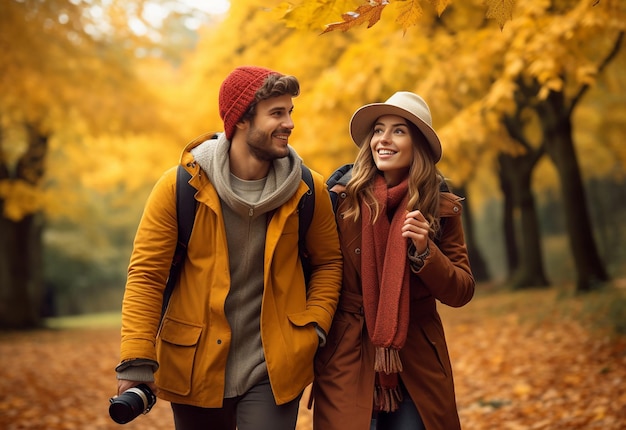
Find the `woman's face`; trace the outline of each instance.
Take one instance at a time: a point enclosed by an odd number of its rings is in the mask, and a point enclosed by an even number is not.
[[[374,124],[374,131],[370,143],[370,147],[374,162],[379,170],[383,173],[388,186],[394,186],[400,183],[408,174],[410,166],[413,161],[414,154],[413,141],[407,120],[399,116],[393,115],[385,115],[378,118]]]

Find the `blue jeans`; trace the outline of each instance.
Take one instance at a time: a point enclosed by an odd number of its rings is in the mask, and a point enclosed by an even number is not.
[[[418,411],[408,392],[402,383],[401,385],[403,399],[400,404],[399,409],[394,412],[389,413],[383,412],[379,412],[376,417],[372,419],[370,430],[425,430],[425,427]]]

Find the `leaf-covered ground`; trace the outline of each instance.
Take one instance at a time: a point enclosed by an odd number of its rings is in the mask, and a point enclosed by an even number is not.
[[[547,290],[529,292],[480,295],[462,309],[441,308],[455,374],[460,417],[465,430],[494,429],[510,430],[525,429],[626,429],[626,338],[612,336],[605,331],[616,296],[605,298],[574,297]],[[126,428],[138,430],[173,429],[169,404],[160,400],[150,413],[122,426],[116,424],[108,417],[108,399],[115,388],[113,368],[118,358],[118,329],[114,327],[8,333],[0,334],[0,429],[80,429],[89,430]],[[301,407],[298,430],[309,430],[311,425],[310,411]]]

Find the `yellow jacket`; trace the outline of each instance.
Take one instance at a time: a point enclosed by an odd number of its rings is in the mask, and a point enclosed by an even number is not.
[[[188,150],[200,142],[194,141],[184,150],[181,162],[192,176],[190,184],[197,189],[196,198],[199,203],[187,255],[160,329],[159,325],[162,297],[177,239],[175,191],[176,168],[169,169],[158,181],[148,199],[134,242],[123,305],[121,360],[148,359],[157,361],[160,367],[155,376],[160,399],[203,407],[222,407],[226,364],[230,341],[230,328],[223,308],[231,284],[224,222],[219,198],[214,187],[194,161]],[[342,276],[342,262],[336,226],[328,192],[321,175],[312,171],[316,196],[314,215],[306,239],[307,246],[314,272],[306,289],[298,252],[298,202],[308,188],[302,180],[296,193],[274,213],[267,227],[264,267],[264,289],[261,312],[261,336],[270,381],[277,404],[293,401],[313,379],[313,361],[319,341],[315,328],[316,324],[328,334],[337,304]]]

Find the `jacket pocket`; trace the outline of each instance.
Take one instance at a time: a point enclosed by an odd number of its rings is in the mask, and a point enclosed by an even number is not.
[[[161,329],[160,336],[160,340],[157,346],[157,355],[160,366],[158,381],[159,387],[170,392],[181,395],[187,395],[191,390],[191,384],[193,364],[197,350],[199,338],[202,332],[202,326],[166,318]]]
[[[447,348],[444,340],[443,333],[438,332],[437,327],[433,324],[425,324],[421,329],[427,342],[430,346],[444,375],[448,376],[448,367],[445,363],[449,363],[449,358],[447,352]]]
[[[307,360],[310,364],[319,344],[319,337],[311,319],[306,312],[301,312],[287,315],[290,322],[290,329],[288,335],[291,339],[287,340],[287,344],[296,358]]]

